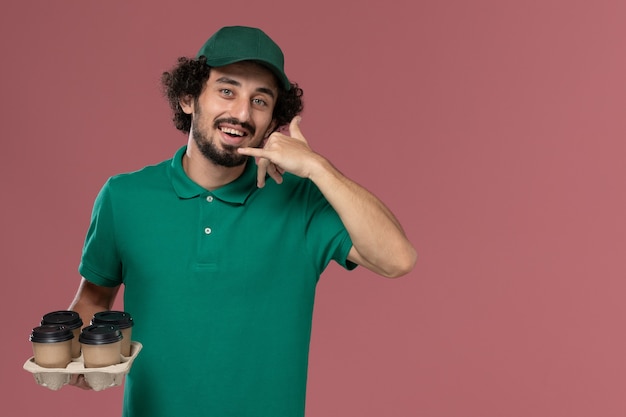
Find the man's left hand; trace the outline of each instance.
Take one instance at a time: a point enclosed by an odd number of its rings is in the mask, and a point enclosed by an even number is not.
[[[275,180],[278,184],[282,183],[282,176],[284,172],[289,172],[297,176],[305,178],[310,177],[310,172],[313,166],[312,162],[320,158],[309,146],[300,129],[299,124],[301,117],[296,115],[291,121],[289,127],[289,136],[278,132],[272,133],[266,140],[262,148],[238,148],[240,154],[251,156],[255,157],[258,165],[257,180],[258,187],[261,188],[265,185],[266,174]]]

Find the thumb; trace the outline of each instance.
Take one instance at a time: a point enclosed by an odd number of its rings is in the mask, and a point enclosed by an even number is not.
[[[295,116],[291,121],[289,127],[290,136],[294,138],[303,139],[304,139],[304,137],[301,132],[299,125],[299,124],[301,120],[301,116]]]

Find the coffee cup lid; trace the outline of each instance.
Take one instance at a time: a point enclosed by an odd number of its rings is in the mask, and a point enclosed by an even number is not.
[[[75,329],[81,327],[83,324],[82,320],[77,312],[69,310],[61,310],[48,313],[44,315],[41,321],[41,325],[52,324],[57,324],[62,325],[70,329]]]
[[[72,330],[62,325],[48,324],[47,325],[43,325],[33,328],[29,339],[31,342],[40,343],[52,343],[61,342],[65,341],[70,340],[74,337]]]
[[[84,328],[83,329],[79,337],[79,342],[88,345],[98,345],[114,343],[121,340],[123,337],[121,332],[118,326],[110,324],[93,324]]]
[[[134,324],[132,317],[129,313],[122,311],[118,311],[111,310],[107,311],[103,311],[95,313],[92,319],[91,324],[112,324],[116,325],[121,329],[131,328]]]

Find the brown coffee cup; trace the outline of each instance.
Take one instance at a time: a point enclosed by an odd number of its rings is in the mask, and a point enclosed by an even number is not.
[[[81,333],[79,339],[81,346],[85,368],[95,368],[104,367],[121,363],[121,343],[123,336],[117,325],[104,325],[94,324],[84,328]]]
[[[95,313],[91,321],[91,324],[106,324],[118,326],[123,336],[121,348],[121,354],[126,357],[131,356],[131,344],[132,328],[134,324],[132,316],[128,312],[120,311],[108,310]]]
[[[50,368],[64,368],[71,362],[72,358],[71,349],[74,336],[72,330],[60,325],[42,325],[32,329],[30,340],[32,343],[35,363],[41,367]]]
[[[43,316],[41,321],[41,325],[61,325],[71,330],[72,330],[74,337],[71,342],[72,346],[72,358],[78,358],[80,355],[80,347],[79,338],[83,321],[77,312],[69,310],[61,310],[48,313]]]

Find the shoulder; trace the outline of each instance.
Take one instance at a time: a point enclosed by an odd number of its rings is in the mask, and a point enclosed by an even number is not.
[[[160,183],[169,177],[168,172],[171,164],[171,160],[167,160],[156,164],[146,166],[138,170],[114,175],[109,178],[106,183],[106,187],[118,190],[125,190],[123,189],[135,190],[139,187],[143,187],[152,183]]]
[[[277,210],[284,215],[291,213],[301,218],[305,219],[320,207],[329,204],[318,188],[311,180],[299,177],[289,173],[283,173],[283,180],[280,184],[276,183],[272,178],[267,177],[265,186],[254,193],[253,201],[257,204],[263,203],[273,210]]]

